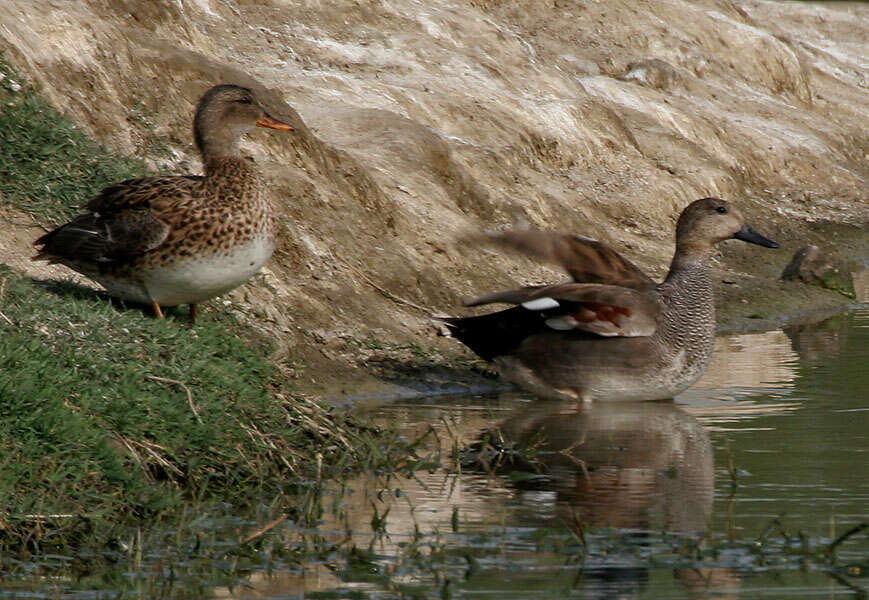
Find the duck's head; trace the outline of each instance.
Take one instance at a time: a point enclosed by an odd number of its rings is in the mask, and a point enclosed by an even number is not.
[[[693,202],[684,209],[679,218],[676,230],[677,249],[683,252],[702,253],[710,250],[715,244],[728,239],[736,239],[772,248],[778,248],[779,244],[759,234],[745,222],[742,213],[732,203],[716,198],[704,198]]]
[[[218,85],[207,91],[201,98],[198,103],[194,120],[194,135],[197,146],[205,157],[220,156],[233,156],[238,154],[238,141],[241,136],[257,126],[292,132],[291,126],[270,116],[261,105],[255,95],[250,89],[234,85]]]

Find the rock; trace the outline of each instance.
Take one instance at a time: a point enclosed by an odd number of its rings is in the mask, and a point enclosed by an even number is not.
[[[855,287],[851,272],[859,270],[858,266],[843,259],[832,252],[822,250],[816,246],[810,245],[797,251],[791,261],[782,272],[781,279],[786,280],[799,280],[811,285],[815,285],[837,291],[851,298],[855,298]]]
[[[441,323],[434,324],[435,333],[440,337],[451,337],[452,335],[449,329],[445,325]]]
[[[579,58],[573,55],[567,54],[563,54],[560,58],[578,72],[584,75],[593,76],[600,75],[601,71],[600,67],[594,61],[586,59]]]
[[[649,59],[641,61],[633,62],[628,65],[628,70],[620,79],[630,81],[635,81],[644,85],[665,91],[670,89],[678,80],[678,74],[675,68],[663,60],[657,59]]]

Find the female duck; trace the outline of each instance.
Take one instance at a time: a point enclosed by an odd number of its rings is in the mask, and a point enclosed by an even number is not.
[[[102,284],[112,297],[151,305],[157,317],[163,318],[161,307],[190,304],[190,322],[195,321],[198,303],[227,292],[247,281],[269,260],[277,242],[277,224],[274,211],[261,190],[261,178],[255,166],[241,156],[238,146],[240,137],[257,126],[290,131],[292,127],[267,115],[250,89],[231,85],[219,85],[206,92],[198,103],[193,125],[195,141],[204,165],[204,176],[173,176],[130,179],[106,188],[86,205],[88,212],[34,241],[40,252],[35,258],[65,265]]]
[[[507,310],[480,316],[445,320],[454,336],[486,360],[493,361],[505,378],[539,395],[552,398],[587,401],[650,400],[671,398],[693,384],[705,370],[714,346],[715,323],[711,263],[715,243],[733,238],[773,248],[779,245],[750,229],[736,207],[720,199],[707,198],[695,201],[684,209],[676,226],[676,252],[665,281],[657,285],[638,268],[603,244],[586,238],[536,231],[514,231],[494,237],[499,243],[562,265],[578,280],[595,283],[569,283],[494,293],[471,301],[468,306],[502,302],[518,305]]]

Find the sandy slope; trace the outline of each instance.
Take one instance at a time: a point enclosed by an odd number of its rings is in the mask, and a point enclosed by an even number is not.
[[[716,195],[742,202],[760,230],[787,244],[788,251],[764,255],[760,249],[732,246],[724,251],[724,268],[773,278],[804,239],[827,245],[834,234],[845,240],[845,251],[867,254],[869,242],[859,233],[869,220],[869,5],[709,0],[588,1],[425,0],[150,0],[5,0],[0,7],[0,44],[9,60],[42,85],[53,101],[103,142],[129,152],[140,146],[145,132],[133,112],[146,113],[172,145],[172,156],[154,160],[182,172],[199,169],[188,128],[194,101],[209,85],[231,81],[260,89],[275,115],[298,127],[294,138],[258,131],[244,145],[271,177],[273,198],[286,214],[283,242],[267,275],[234,294],[237,301],[252,304],[292,353],[314,339],[329,348],[348,334],[430,342],[437,337],[427,313],[452,313],[461,298],[501,286],[557,279],[560,275],[522,260],[455,243],[462,233],[518,223],[574,231],[607,241],[659,276],[672,252],[672,227],[681,207],[699,196]],[[16,218],[0,248],[0,261],[26,267],[26,233]]]

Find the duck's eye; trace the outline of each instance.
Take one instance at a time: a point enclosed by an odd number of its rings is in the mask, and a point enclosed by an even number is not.
[[[727,208],[724,206],[718,206],[717,208],[716,206],[716,211],[721,214],[726,214],[727,212]]]
[[[236,101],[243,104],[251,104],[252,102],[250,97],[243,97],[239,99]]]

